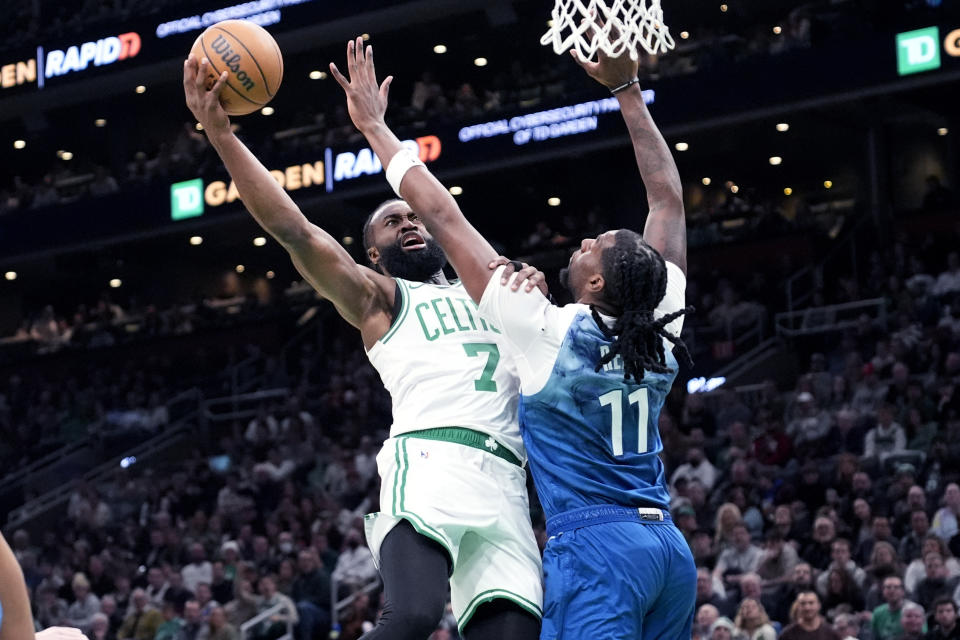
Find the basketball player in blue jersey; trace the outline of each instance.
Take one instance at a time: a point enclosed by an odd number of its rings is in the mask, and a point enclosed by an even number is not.
[[[497,256],[491,246],[466,220],[451,195],[399,141],[383,121],[391,77],[378,86],[370,48],[359,39],[348,45],[349,81],[331,64],[331,71],[346,91],[351,118],[381,159],[392,187],[418,212],[445,251],[485,318],[501,328],[517,361],[521,398],[521,429],[538,493],[547,516],[548,542],[544,555],[545,599],[542,640],[595,638],[680,640],[690,638],[695,603],[696,569],[686,542],[671,520],[657,425],[659,414],[678,370],[673,350],[690,358],[678,337],[684,313],[686,235],[681,183],[673,158],[644,104],[637,78],[638,65],[627,56],[613,59],[601,55],[597,64],[576,59],[589,75],[612,90],[620,104],[648,196],[649,211],[643,235],[624,229],[584,240],[561,277],[578,302],[559,308],[514,280],[509,287],[502,268],[491,276],[490,267]]]

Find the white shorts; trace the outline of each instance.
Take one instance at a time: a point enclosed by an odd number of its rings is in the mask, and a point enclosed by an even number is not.
[[[452,608],[461,632],[480,604],[499,598],[507,599],[541,619],[543,603],[541,558],[530,520],[525,470],[490,453],[464,445],[402,435],[386,440],[376,459],[381,480],[381,512],[368,515],[365,521],[367,541],[376,563],[380,568],[380,548],[387,533],[404,518],[421,534],[436,541],[449,552],[454,567],[450,579]]]

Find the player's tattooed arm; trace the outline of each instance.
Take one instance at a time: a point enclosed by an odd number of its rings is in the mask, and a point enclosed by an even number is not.
[[[644,232],[644,239],[661,253],[665,260],[672,262],[686,272],[686,227],[681,180],[674,160],[669,148],[647,109],[638,83],[634,83],[616,94],[633,146],[638,167],[647,193],[649,210]],[[625,54],[618,58],[609,58],[599,51],[598,62],[583,61],[574,49],[572,55],[590,76],[611,90],[628,84],[637,78],[638,63]]]
[[[365,342],[371,344],[383,335],[366,335],[377,332],[380,324],[384,333],[389,326],[389,311],[392,306],[395,285],[390,279],[356,263],[338,241],[306,218],[294,202],[253,154],[232,132],[229,119],[219,102],[219,94],[226,79],[226,71],[209,90],[206,86],[209,63],[191,57],[184,63],[184,88],[187,105],[203,127],[208,139],[223,161],[238,190],[242,201],[255,220],[288,251],[297,270],[324,297],[330,300],[345,319],[363,332]]]
[[[479,303],[492,274],[488,266],[497,257],[497,253],[481,234],[469,223],[448,191],[425,167],[417,166],[407,172],[401,184],[401,196],[424,221],[428,229],[443,249],[471,297]],[[359,38],[347,44],[347,67],[349,78],[343,75],[334,63],[330,65],[331,72],[346,94],[350,116],[354,124],[365,137],[385,168],[402,148],[400,141],[386,124],[385,119],[391,76],[378,85],[373,59],[373,50]]]

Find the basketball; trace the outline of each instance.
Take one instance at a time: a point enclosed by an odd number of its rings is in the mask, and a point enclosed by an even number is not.
[[[191,53],[198,61],[208,58],[211,68],[207,83],[208,88],[213,86],[220,74],[225,70],[230,74],[220,96],[221,104],[228,115],[246,115],[263,107],[274,97],[280,85],[283,74],[283,62],[281,52],[274,38],[262,27],[246,20],[226,20],[210,26],[194,42]]]

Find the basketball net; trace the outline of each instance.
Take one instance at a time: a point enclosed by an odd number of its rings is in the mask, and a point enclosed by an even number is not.
[[[598,50],[610,57],[619,57],[627,52],[635,60],[640,46],[650,54],[665,53],[674,48],[675,43],[664,22],[659,0],[560,0],[555,0],[551,28],[541,37],[541,44],[547,46],[552,45],[556,54],[563,54],[575,47],[582,59],[593,60]]]

